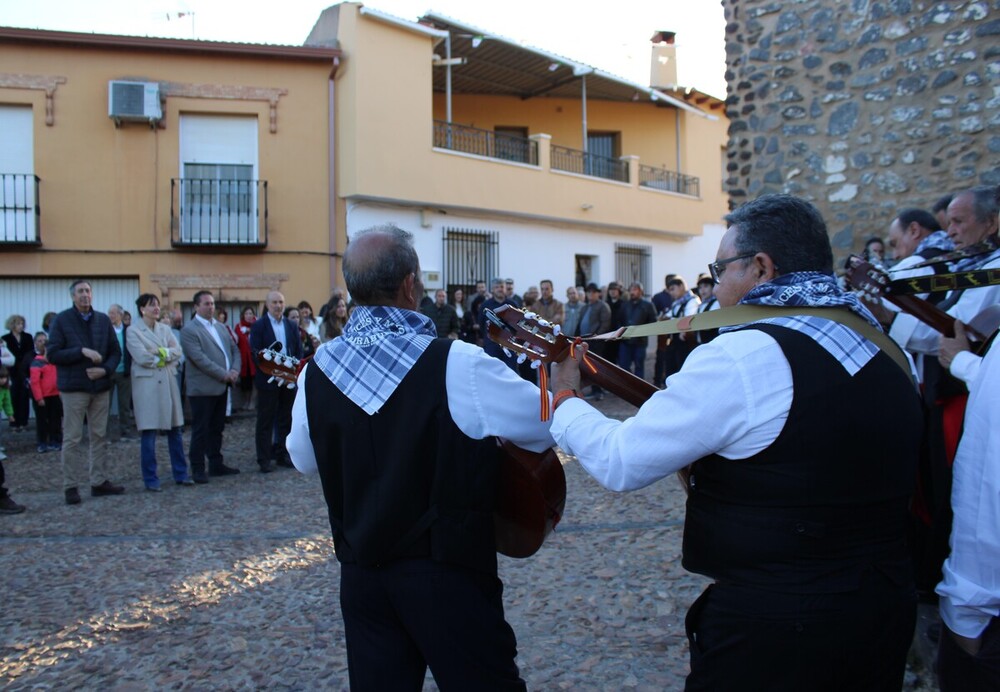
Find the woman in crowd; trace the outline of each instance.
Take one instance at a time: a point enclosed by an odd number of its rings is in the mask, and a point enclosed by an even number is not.
[[[47,335],[43,330],[35,335],[34,343],[35,355],[30,367],[30,386],[35,406],[37,451],[41,453],[60,450],[63,412],[57,384],[57,375],[56,366],[48,362],[46,355]]]
[[[329,310],[327,310],[323,323],[323,334],[322,338],[324,342],[331,340],[341,335],[348,319],[348,313],[346,301],[341,297],[335,297]]]
[[[11,430],[20,431],[27,425],[29,417],[30,387],[28,383],[30,366],[35,354],[34,349],[34,342],[31,336],[25,332],[25,317],[15,314],[8,318],[5,325],[9,332],[2,337],[8,349],[15,359],[15,364],[10,370],[10,389],[14,413],[10,422]]]
[[[239,384],[239,390],[241,394],[241,405],[236,409],[253,410],[253,398],[254,392],[253,383],[256,370],[249,340],[250,328],[257,319],[255,308],[249,305],[244,305],[241,310],[241,319],[235,329],[241,362],[241,370]]]
[[[43,317],[42,322],[42,330],[48,335],[50,328],[51,323],[53,319],[57,316],[57,312],[51,311],[46,313]]]
[[[303,354],[303,360],[310,357],[314,354],[315,350],[313,343],[313,339],[303,325],[301,310],[294,306],[288,306],[284,312],[284,317],[294,324],[298,325],[299,333],[299,338],[302,344]]]
[[[313,314],[313,310],[310,303],[304,300],[298,304],[300,320],[300,328],[304,330],[310,337],[314,337],[318,340],[320,336],[320,326]]]
[[[141,319],[127,331],[127,347],[132,358],[131,378],[134,414],[137,428],[141,431],[141,470],[146,490],[160,492],[155,449],[159,431],[166,431],[173,478],[178,485],[193,486],[183,449],[182,428],[184,421],[182,401],[176,375],[176,366],[183,352],[171,329],[159,322],[160,306],[157,296],[148,293],[140,295],[136,302]]]
[[[473,328],[474,320],[471,310],[466,309],[465,304],[465,297],[463,289],[458,288],[452,293],[452,306],[455,310],[458,317],[460,326],[459,335],[460,339],[469,343],[475,343],[475,336]]]

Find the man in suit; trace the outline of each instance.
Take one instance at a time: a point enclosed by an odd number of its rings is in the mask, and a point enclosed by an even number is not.
[[[238,380],[241,364],[238,348],[224,327],[214,320],[215,308],[214,297],[210,291],[199,291],[194,295],[195,317],[182,328],[180,340],[186,362],[186,387],[192,415],[192,432],[189,454],[193,480],[200,484],[208,483],[208,476],[221,476],[238,474],[240,470],[224,465],[221,450],[226,410],[228,388]],[[206,455],[208,459],[208,475],[205,471]]]
[[[125,440],[133,437],[132,432],[135,428],[134,418],[132,414],[132,400],[130,375],[131,367],[131,357],[125,345],[128,326],[123,323],[124,310],[119,304],[111,304],[109,308],[107,314],[114,329],[122,356],[117,368],[111,375],[111,392],[117,397],[119,433],[119,439]]]
[[[258,367],[255,377],[255,386],[258,392],[256,431],[256,454],[260,472],[267,473],[273,471],[272,458],[280,467],[293,468],[284,443],[291,427],[291,413],[295,395],[294,390],[269,381],[269,376]],[[254,354],[277,343],[281,344],[280,353],[301,359],[303,354],[297,325],[284,318],[285,298],[279,291],[271,291],[265,300],[266,314],[252,325],[249,337],[251,349]]]

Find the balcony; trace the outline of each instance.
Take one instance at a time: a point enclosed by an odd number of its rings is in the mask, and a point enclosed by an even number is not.
[[[639,185],[642,187],[698,197],[700,193],[700,182],[699,178],[682,174],[668,169],[653,167],[639,164]]]
[[[171,179],[171,242],[174,247],[232,247],[265,248],[268,241],[267,181],[257,180],[178,178]]]
[[[626,183],[629,183],[629,165],[627,160],[610,158],[552,144],[551,149],[551,169]]]
[[[481,129],[434,120],[434,146],[440,148],[496,159],[534,165],[538,165],[538,143],[528,139]]]
[[[39,179],[36,175],[3,173],[0,177],[0,246],[35,246],[41,244],[40,233]]]

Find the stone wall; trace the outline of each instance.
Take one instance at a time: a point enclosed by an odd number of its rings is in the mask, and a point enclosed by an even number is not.
[[[896,211],[908,205],[929,208],[941,194],[981,184],[1000,184],[1000,0],[934,2],[919,0],[723,0],[727,22],[727,113],[731,121],[727,168],[731,205],[735,206],[765,193],[788,192],[812,200],[826,218],[837,256],[860,249],[867,237],[884,234]]]

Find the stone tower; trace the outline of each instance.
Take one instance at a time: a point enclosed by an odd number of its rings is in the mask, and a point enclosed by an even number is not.
[[[1000,184],[1000,0],[957,1],[905,0],[723,0],[727,22],[727,111],[730,121],[727,167],[731,205],[735,206],[768,192],[788,192],[814,201],[827,221],[836,255],[859,249],[868,236],[883,236],[897,210],[909,206],[928,208],[943,194],[982,184]]]

